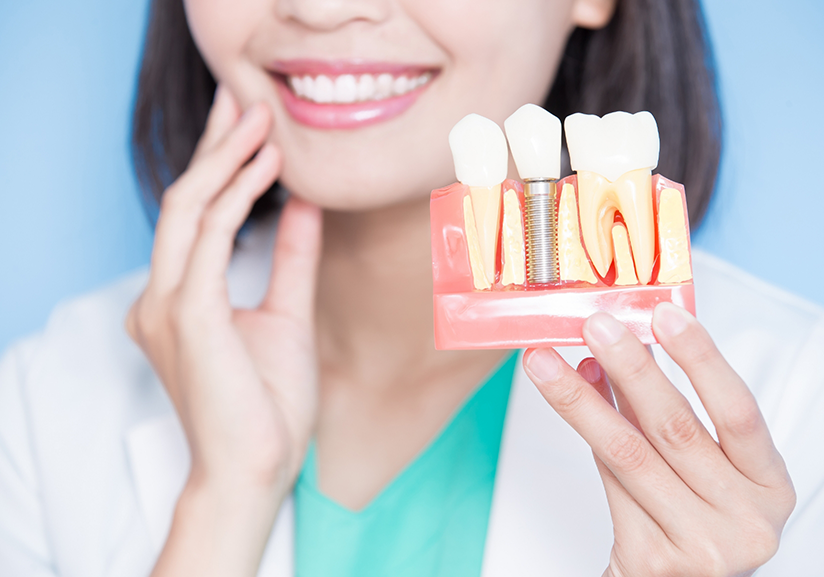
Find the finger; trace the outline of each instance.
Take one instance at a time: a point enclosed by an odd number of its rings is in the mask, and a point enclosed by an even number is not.
[[[691,489],[703,497],[714,502],[723,497],[724,486],[734,474],[727,459],[695,414],[687,400],[668,380],[647,350],[633,334],[609,314],[599,313],[585,321],[583,332],[584,338],[593,353],[610,378],[610,383],[623,394],[625,404],[632,408],[640,430],[675,471]]]
[[[774,444],[766,424],[754,397],[746,385],[722,356],[706,331],[693,316],[683,309],[670,303],[662,303],[655,308],[653,319],[653,329],[657,339],[668,354],[686,373],[715,426],[721,448],[734,466],[747,477],[757,483],[765,485],[784,485],[788,477],[783,461]]]
[[[198,309],[216,303],[215,298],[225,303],[226,293],[225,274],[232,256],[236,236],[247,217],[254,203],[274,182],[280,168],[280,155],[274,145],[266,144],[250,163],[240,171],[234,180],[209,208],[202,220],[200,230],[181,288],[182,299]]]
[[[165,296],[179,286],[200,227],[200,221],[208,205],[226,186],[261,145],[269,131],[272,116],[264,105],[257,105],[248,110],[240,121],[221,141],[215,148],[206,153],[183,174],[165,193],[156,230],[148,290]]]
[[[207,151],[212,149],[218,142],[224,138],[238,121],[242,112],[236,100],[227,87],[220,83],[216,89],[212,106],[209,113],[203,134],[198,142],[193,158],[193,161]]]
[[[656,521],[650,516],[623,486],[614,474],[597,455],[593,455],[596,465],[604,487],[616,536],[620,532],[630,536],[635,540],[641,541],[659,536],[663,531]]]
[[[317,271],[321,250],[322,224],[322,211],[316,206],[291,196],[284,209],[279,222],[273,260],[272,275],[267,293],[262,304],[262,308],[277,314],[287,315],[303,323],[313,324]]]
[[[595,454],[603,461],[633,498],[668,532],[679,533],[685,525],[683,508],[685,503],[691,511],[700,505],[700,501],[667,464],[650,443],[611,406],[598,391],[571,369],[553,349],[529,349],[523,357],[526,371],[544,397],[563,419],[573,427],[590,446]]]
[[[640,425],[634,412],[623,394],[619,388],[610,386],[608,375],[603,370],[594,358],[590,357],[583,360],[579,365],[577,371],[604,396],[605,399],[614,407],[637,429],[643,434]]]

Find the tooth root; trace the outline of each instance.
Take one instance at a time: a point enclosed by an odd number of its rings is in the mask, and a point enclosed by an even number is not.
[[[578,172],[579,199],[583,242],[595,267],[603,278],[612,263],[614,253],[612,231],[615,212],[620,211],[626,226],[634,257],[636,275],[641,284],[648,284],[651,279],[655,253],[654,239],[655,232],[652,202],[651,173],[649,169],[638,169],[626,173],[613,183],[599,174],[585,171]]]
[[[613,240],[616,271],[615,286],[623,286],[638,285],[639,283],[635,270],[626,227],[620,223],[615,223],[612,228],[611,232]]]
[[[598,174],[586,171],[582,171],[577,174],[578,182],[578,198],[583,242],[593,265],[600,276],[604,277],[608,271],[612,262],[613,253],[611,229],[617,207],[615,200],[610,194],[610,182]]]
[[[466,234],[468,252],[473,279],[473,285],[476,290],[485,290],[491,288],[491,283],[489,283],[485,274],[479,239],[475,221],[472,198],[468,195],[463,198],[464,226]]]
[[[684,282],[692,279],[689,244],[687,235],[683,201],[680,191],[672,188],[668,188],[661,191],[658,204],[658,229],[660,265],[657,281],[662,284],[671,284]]]
[[[470,187],[470,193],[479,243],[480,255],[487,282],[491,285],[495,283],[495,270],[497,246],[499,231],[501,207],[501,184],[489,187],[480,187],[474,186]]]
[[[561,281],[584,281],[595,285],[597,281],[581,241],[579,225],[578,207],[573,186],[567,183],[563,186],[559,201],[557,238],[559,273]]]
[[[504,194],[503,200],[502,245],[502,255],[503,259],[502,282],[503,286],[512,285],[524,285],[526,276],[524,231],[521,207],[516,191],[509,189]]]

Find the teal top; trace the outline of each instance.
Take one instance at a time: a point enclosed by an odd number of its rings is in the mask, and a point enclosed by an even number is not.
[[[321,493],[318,487],[315,445],[310,447],[295,489],[295,568],[297,577],[408,577],[459,577],[480,575],[483,554],[503,426],[517,355],[512,354],[472,395],[456,413],[437,438],[364,508],[358,511],[347,509]]]

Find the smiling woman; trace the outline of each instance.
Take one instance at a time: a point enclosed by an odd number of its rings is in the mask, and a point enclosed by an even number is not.
[[[446,135],[457,120],[474,111],[500,123],[524,102],[541,102],[558,115],[648,109],[657,116],[661,135],[661,171],[685,183],[693,222],[706,208],[718,163],[719,112],[699,5],[690,0],[154,0],[134,116],[135,168],[161,207],[150,270],[58,309],[43,335],[14,348],[0,364],[0,511],[0,573],[46,575],[431,575],[704,575],[813,575],[824,511],[818,492],[824,479],[824,462],[811,456],[821,435],[824,316],[818,309],[780,296],[722,261],[693,253],[696,296],[704,325],[676,306],[657,306],[652,325],[658,344],[648,350],[612,316],[597,312],[583,326],[584,347],[530,350],[522,356],[496,350],[438,351],[434,348],[429,193],[454,179]],[[782,551],[775,551],[797,497],[779,449],[784,453],[800,499]]]

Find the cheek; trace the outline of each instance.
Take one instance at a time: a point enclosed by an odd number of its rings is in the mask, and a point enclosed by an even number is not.
[[[259,0],[245,0],[241,3],[234,0],[184,0],[184,7],[189,28],[199,51],[216,80],[226,83],[232,91],[242,101],[249,100],[244,97],[244,51],[255,33],[259,22],[270,9],[268,2]]]

